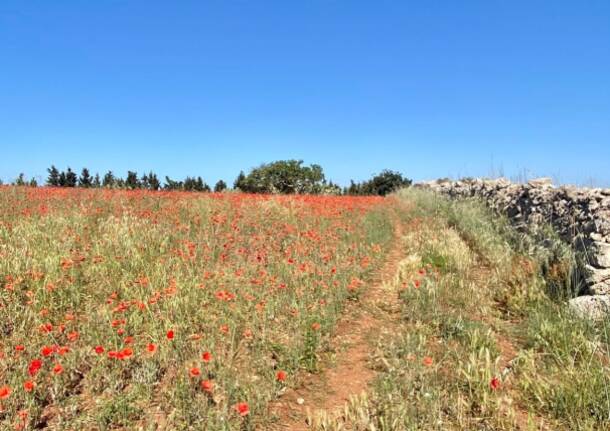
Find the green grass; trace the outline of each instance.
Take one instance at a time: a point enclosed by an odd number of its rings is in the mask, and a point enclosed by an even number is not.
[[[556,236],[544,230],[527,234],[516,232],[505,218],[493,214],[477,200],[451,201],[428,192],[409,190],[398,193],[399,198],[411,204],[401,217],[408,228],[403,240],[406,258],[400,268],[396,289],[402,302],[400,330],[393,339],[380,339],[371,363],[380,371],[373,390],[367,397],[354,399],[339,418],[319,420],[318,429],[391,430],[454,430],[471,429],[494,430],[534,429],[569,430],[600,430],[610,428],[610,374],[606,325],[584,321],[571,313],[564,301],[576,292],[572,270],[577,261],[574,255]],[[432,365],[426,366],[423,362],[426,357],[432,358]],[[544,231],[545,243],[540,245],[540,235]]]

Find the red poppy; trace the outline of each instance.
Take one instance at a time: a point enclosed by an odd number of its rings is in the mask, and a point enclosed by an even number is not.
[[[21,345],[16,345],[15,348],[16,351],[23,351],[25,350],[25,346]]]
[[[5,399],[9,397],[11,393],[11,388],[8,386],[4,386],[0,387],[0,399]]]
[[[192,367],[189,372],[191,376],[192,377],[196,377],[200,375],[201,373],[200,369],[196,367]]]
[[[174,337],[174,332],[173,330],[169,330],[166,335],[168,340],[172,340]]]
[[[205,362],[210,362],[212,359],[212,354],[209,352],[207,351],[202,353],[202,360]]]
[[[249,413],[249,405],[245,402],[240,402],[235,405],[234,408],[239,415],[243,417],[248,415]]]
[[[53,373],[57,375],[61,374],[63,371],[64,370],[62,365],[58,363],[57,362],[53,368]]]
[[[50,346],[43,346],[41,350],[41,352],[42,356],[47,357],[53,354],[54,353],[54,349]]]
[[[30,362],[28,369],[28,372],[30,376],[35,376],[42,366],[42,361],[39,359],[35,359]]]
[[[151,343],[150,342],[147,346],[147,351],[151,353],[154,353],[156,351],[157,347],[155,344]]]
[[[287,373],[285,371],[281,370],[279,371],[278,371],[276,375],[276,380],[280,382],[281,382],[285,381],[287,377]]]
[[[490,382],[490,386],[492,390],[496,390],[500,388],[501,384],[501,382],[499,378],[497,377],[493,377]]]
[[[103,346],[97,345],[94,349],[97,354],[103,354],[105,350]]]
[[[213,389],[213,382],[210,380],[204,380],[202,381],[201,382],[201,386],[202,390],[208,393],[211,393]]]
[[[28,380],[24,382],[24,389],[26,392],[30,392],[35,388],[35,384],[33,381],[29,380]]]
[[[424,366],[428,367],[432,366],[433,362],[433,361],[432,357],[428,356],[424,357],[422,362]]]

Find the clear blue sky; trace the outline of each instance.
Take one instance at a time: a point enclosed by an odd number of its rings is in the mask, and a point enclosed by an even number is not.
[[[254,1],[1,0],[0,5],[0,178],[11,181],[19,172],[44,178],[49,164],[124,174],[129,169],[173,176],[200,175],[212,185],[219,177],[232,182],[238,172],[275,159],[295,158],[322,165],[328,177],[345,185],[352,178],[360,181],[385,168],[397,170],[416,180],[447,176],[505,174],[552,175],[564,182],[610,185],[610,1],[491,1],[354,1]]]

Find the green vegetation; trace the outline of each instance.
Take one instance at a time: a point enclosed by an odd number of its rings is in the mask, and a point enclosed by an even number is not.
[[[318,430],[461,430],[465,429],[506,430],[601,430],[610,428],[610,377],[607,322],[596,326],[573,315],[562,300],[573,291],[569,270],[575,258],[558,240],[546,241],[546,247],[537,246],[535,238],[516,233],[504,218],[491,213],[482,203],[474,200],[453,201],[422,191],[400,191],[397,198],[411,204],[402,216],[409,229],[403,239],[406,258],[402,261],[394,287],[402,303],[402,318],[394,335],[381,338],[371,358],[371,366],[380,372],[370,395],[354,398],[339,417],[323,415],[314,420]],[[569,268],[559,276],[548,268]],[[559,293],[558,286],[568,289]]]

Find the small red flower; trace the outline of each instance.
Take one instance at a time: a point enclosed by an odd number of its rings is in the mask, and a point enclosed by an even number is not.
[[[204,380],[202,381],[201,382],[201,386],[202,390],[208,393],[211,393],[213,389],[213,382],[210,380]]]
[[[62,365],[58,363],[57,362],[53,368],[53,373],[57,375],[61,374],[63,371],[64,370]]]
[[[21,345],[16,345],[15,348],[16,351],[23,351],[25,350],[25,346]]]
[[[424,366],[428,367],[432,366],[433,362],[433,361],[432,357],[428,356],[424,357],[422,362]]]
[[[287,376],[286,372],[282,370],[281,370],[277,372],[276,376],[276,380],[280,382],[282,382],[286,380]]]
[[[169,330],[169,332],[168,330],[166,336],[168,340],[172,340],[174,337],[174,332],[173,330]]]
[[[205,362],[210,362],[212,359],[212,354],[209,352],[207,351],[202,353],[202,360]]]
[[[41,350],[41,352],[42,356],[47,357],[53,354],[54,352],[54,351],[53,347],[49,346],[43,346]]]
[[[5,399],[9,397],[11,393],[11,388],[8,386],[4,386],[0,387],[0,399]]]
[[[28,369],[28,372],[30,376],[35,376],[42,366],[42,361],[39,359],[35,359],[30,362]]]
[[[243,417],[248,415],[249,413],[249,405],[245,402],[240,402],[235,405],[234,408],[239,415]]]
[[[200,369],[196,367],[192,367],[189,372],[191,376],[192,377],[196,377],[200,375],[201,373]]]
[[[27,392],[31,392],[35,387],[35,383],[33,381],[29,380],[25,381],[23,386],[25,391]]]
[[[96,354],[100,355],[98,354],[103,354],[105,350],[103,346],[99,345],[94,348],[94,349],[96,353]]]
[[[493,377],[490,382],[490,388],[495,391],[496,390],[500,388],[501,384],[501,382],[499,378],[497,377]]]
[[[147,346],[147,351],[151,353],[154,353],[156,351],[157,347],[155,344],[151,343],[150,342]]]

